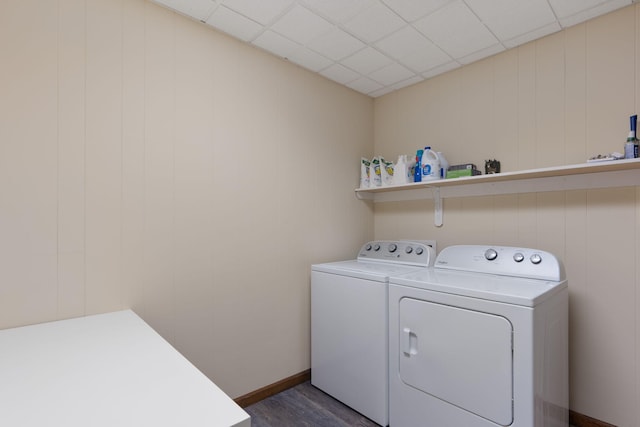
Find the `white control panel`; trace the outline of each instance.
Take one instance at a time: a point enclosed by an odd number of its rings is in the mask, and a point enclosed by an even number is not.
[[[379,240],[369,242],[363,245],[358,254],[358,260],[363,261],[369,260],[374,261],[384,261],[400,263],[409,265],[428,266],[432,266],[435,259],[435,249],[426,243],[411,241],[393,241]]]
[[[441,251],[435,262],[435,268],[467,271],[518,277],[546,280],[560,281],[565,279],[565,273],[562,263],[551,253],[535,249],[500,246],[465,245],[447,247]]]

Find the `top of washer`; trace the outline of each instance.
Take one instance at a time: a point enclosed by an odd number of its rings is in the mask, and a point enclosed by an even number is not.
[[[364,244],[359,251],[357,258],[358,261],[365,261],[388,262],[425,267],[433,266],[435,256],[435,249],[425,241],[398,241],[376,240]]]
[[[559,281],[565,280],[565,273],[562,263],[552,253],[534,249],[500,246],[464,245],[450,246],[442,250],[435,262],[435,268],[465,271],[542,280]]]

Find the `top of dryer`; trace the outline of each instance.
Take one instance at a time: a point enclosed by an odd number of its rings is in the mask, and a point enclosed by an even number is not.
[[[467,245],[459,245],[457,246],[450,246],[442,250],[435,261],[435,268],[465,271],[534,279],[555,281],[559,282],[565,280],[565,272],[561,261],[552,254],[548,252],[535,249],[501,246]]]
[[[389,262],[401,264],[428,267],[433,265],[435,258],[435,250],[429,243],[429,241],[406,241],[402,240],[398,241],[376,240],[364,244],[358,253],[357,260],[362,261]]]

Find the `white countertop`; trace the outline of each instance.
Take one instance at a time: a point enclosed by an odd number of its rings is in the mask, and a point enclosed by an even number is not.
[[[201,427],[250,427],[250,416],[132,311],[127,310],[117,312],[15,328],[0,331],[0,426],[23,427],[147,427]]]

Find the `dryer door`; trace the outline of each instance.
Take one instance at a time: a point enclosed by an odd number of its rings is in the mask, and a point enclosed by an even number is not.
[[[405,297],[400,302],[399,319],[400,347],[399,358],[400,376],[403,382],[435,397],[500,425],[510,425],[513,420],[513,383],[512,324],[502,316]]]

